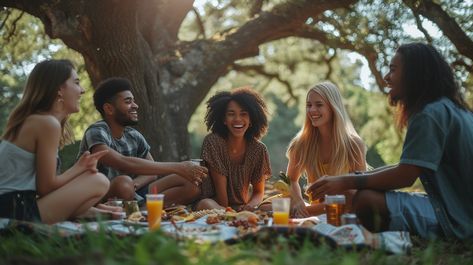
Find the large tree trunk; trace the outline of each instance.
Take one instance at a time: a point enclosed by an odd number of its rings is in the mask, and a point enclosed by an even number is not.
[[[218,39],[198,40],[191,42],[180,42],[177,37],[178,31],[185,16],[192,8],[193,0],[111,0],[89,1],[33,0],[0,0],[0,5],[21,9],[41,19],[49,36],[62,39],[66,45],[83,54],[87,70],[94,86],[103,79],[114,76],[128,77],[133,83],[133,93],[139,106],[140,122],[139,128],[152,147],[152,155],[159,161],[187,160],[190,149],[187,127],[190,117],[217,79],[226,73],[235,60],[257,55],[259,45],[266,42],[294,35],[309,17],[314,17],[326,10],[348,6],[357,0],[305,0],[293,1],[275,6],[270,12],[262,12],[235,31],[230,32]]]

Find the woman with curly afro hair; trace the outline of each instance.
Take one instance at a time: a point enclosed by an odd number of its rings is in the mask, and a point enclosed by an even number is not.
[[[235,89],[229,92],[219,92],[208,100],[205,120],[207,128],[211,133],[204,138],[202,149],[202,157],[208,166],[210,177],[205,180],[202,185],[202,199],[197,205],[196,209],[207,209],[231,207],[236,210],[252,210],[257,208],[263,198],[265,179],[271,175],[269,156],[266,146],[260,140],[265,134],[268,128],[267,109],[263,99],[252,88],[245,87]],[[250,195],[250,183],[253,187]]]

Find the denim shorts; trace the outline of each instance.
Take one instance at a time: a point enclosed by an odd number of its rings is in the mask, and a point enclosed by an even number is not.
[[[41,219],[36,199],[36,191],[15,191],[0,195],[0,218],[6,218],[27,221],[37,222],[41,222]]]
[[[443,237],[443,232],[435,214],[434,209],[426,193],[413,193],[393,191],[388,191],[385,195],[387,207],[390,215],[390,219],[389,230],[394,231],[409,231],[410,233],[418,235],[424,238],[430,238]]]

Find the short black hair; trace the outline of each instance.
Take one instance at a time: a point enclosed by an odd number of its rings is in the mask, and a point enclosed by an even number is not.
[[[227,138],[229,132],[227,127],[224,123],[225,116],[227,107],[230,101],[234,101],[240,105],[245,110],[249,112],[251,125],[245,133],[245,139],[249,140],[253,139],[260,140],[266,133],[268,128],[267,109],[265,102],[259,94],[249,87],[245,87],[241,88],[238,88],[231,91],[220,92],[210,98],[207,102],[207,112],[205,118],[205,122],[208,130],[221,136]]]
[[[103,104],[107,103],[111,103],[116,95],[117,94],[123,91],[131,91],[132,86],[130,81],[126,78],[112,77],[114,78],[109,78],[101,82],[98,86],[93,96],[95,108],[99,111],[103,118],[104,116]]]

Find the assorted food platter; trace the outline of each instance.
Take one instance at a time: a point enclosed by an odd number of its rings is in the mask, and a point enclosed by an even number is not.
[[[175,206],[175,207],[164,209],[161,224],[161,230],[168,235],[178,238],[194,239],[200,241],[208,241],[212,242],[219,241],[225,241],[232,238],[236,238],[256,232],[262,228],[267,227],[272,225],[272,220],[267,212],[261,211],[252,212],[248,211],[237,212],[230,208],[195,211],[190,211],[184,206]],[[131,232],[136,233],[141,233],[149,231],[146,219],[148,211],[134,212],[126,219],[122,221],[121,227],[115,225],[111,229],[123,231],[127,229]],[[315,224],[306,222],[295,223],[292,225],[299,226],[311,225]]]

